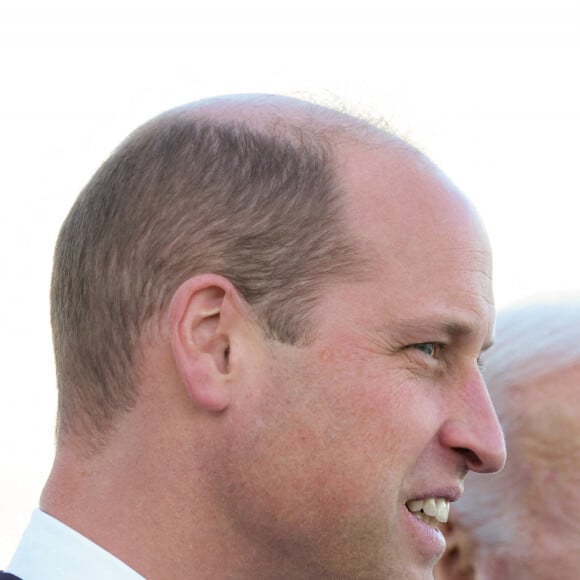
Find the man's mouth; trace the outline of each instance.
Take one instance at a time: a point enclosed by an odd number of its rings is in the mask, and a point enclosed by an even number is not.
[[[438,528],[437,523],[446,523],[448,519],[449,509],[450,506],[449,501],[443,498],[428,498],[420,500],[411,500],[406,503],[407,509],[415,516],[435,528]]]

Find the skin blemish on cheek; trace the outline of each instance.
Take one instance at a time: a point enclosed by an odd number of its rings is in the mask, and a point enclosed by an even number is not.
[[[318,356],[319,361],[324,362],[328,362],[332,360],[333,356],[332,352],[330,348],[324,348],[319,351]]]

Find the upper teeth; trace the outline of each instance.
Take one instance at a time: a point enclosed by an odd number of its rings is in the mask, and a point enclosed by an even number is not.
[[[416,514],[422,511],[427,515],[434,518],[441,523],[447,523],[449,511],[449,502],[443,498],[430,498],[422,500],[409,500],[406,505],[412,513]]]

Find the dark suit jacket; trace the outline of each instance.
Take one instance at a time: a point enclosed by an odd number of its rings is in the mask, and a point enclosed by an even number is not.
[[[0,571],[0,580],[23,580],[18,577],[9,573],[4,572]]]

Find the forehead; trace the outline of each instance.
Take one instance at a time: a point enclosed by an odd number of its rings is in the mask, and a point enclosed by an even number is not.
[[[475,210],[459,190],[430,162],[408,146],[390,140],[380,143],[357,143],[343,149],[338,156],[350,226],[370,261],[374,279],[384,285],[386,305],[396,307],[401,317],[416,319],[424,314],[432,316],[434,307],[447,311],[452,322],[456,313],[460,323],[470,323],[469,317],[478,324],[483,317],[490,326],[493,321],[493,296],[491,278],[491,252],[487,235]]]
[[[400,252],[414,250],[413,240],[421,240],[425,243],[437,244],[443,249],[454,250],[468,245],[471,249],[484,252],[487,260],[490,254],[487,236],[477,213],[469,201],[451,181],[431,162],[420,153],[404,143],[386,138],[384,142],[350,143],[339,150],[339,170],[344,187],[349,216],[360,237],[372,248],[386,243]]]

